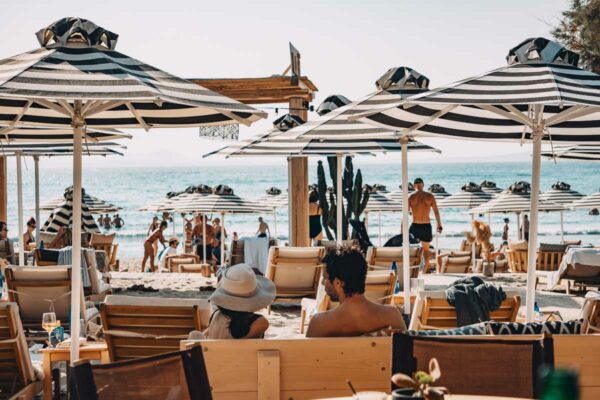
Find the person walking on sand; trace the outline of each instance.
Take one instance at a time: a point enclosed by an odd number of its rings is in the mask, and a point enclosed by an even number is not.
[[[155,272],[157,268],[154,262],[155,260],[155,255],[153,247],[153,242],[160,241],[164,248],[165,246],[166,248],[165,241],[166,243],[163,233],[167,228],[169,224],[165,221],[162,221],[159,226],[159,228],[155,230],[148,236],[144,242],[144,254],[142,262],[142,272],[146,272],[146,261],[150,258],[150,268],[151,272]]]
[[[148,228],[147,235],[148,236],[150,236],[155,230],[159,228],[159,218],[156,216],[154,216],[151,223]],[[154,256],[156,256],[158,251],[158,246],[156,240],[152,245],[154,251],[153,252]]]
[[[528,216],[529,215],[525,214],[523,215],[522,234],[523,239],[528,242],[529,240],[529,221]]]
[[[415,178],[414,183],[415,191],[409,197],[409,210],[412,214],[413,220],[409,230],[412,235],[421,241],[423,249],[423,253],[425,262],[424,271],[427,272],[430,266],[429,247],[433,237],[430,214],[431,210],[433,209],[437,224],[436,232],[441,233],[442,229],[441,219],[435,198],[431,193],[424,191],[424,181],[420,178]]]
[[[259,224],[259,228],[258,226],[257,234],[259,238],[265,238],[270,237],[270,230],[268,224],[265,223],[262,217],[258,217]]]

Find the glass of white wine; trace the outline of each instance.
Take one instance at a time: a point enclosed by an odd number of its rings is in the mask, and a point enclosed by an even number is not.
[[[50,347],[51,345],[51,334],[53,330],[57,325],[56,314],[53,312],[46,312],[48,313],[43,313],[42,322],[42,328],[46,331],[48,332],[48,343]]]

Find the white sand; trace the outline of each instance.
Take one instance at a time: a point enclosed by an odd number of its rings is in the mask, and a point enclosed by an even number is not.
[[[118,291],[122,290],[121,294],[140,296],[168,297],[208,298],[212,291],[209,287],[214,287],[217,278],[204,278],[200,274],[156,273],[149,273],[133,272],[139,269],[139,260],[126,260],[121,262],[121,269],[128,271],[111,273],[111,285]],[[299,330],[300,312],[300,305],[277,304],[272,307],[271,315],[266,315],[266,311],[262,312],[270,321],[270,326],[267,337],[272,338],[297,338],[302,337]],[[578,318],[583,301],[584,292],[567,295],[563,292],[551,292],[543,291],[545,284],[539,283],[536,299],[542,311],[558,311],[565,320]],[[524,313],[526,274],[497,274],[492,278],[484,278],[485,280],[502,286],[504,290],[516,290],[520,293],[522,300],[520,313]],[[425,290],[443,290],[451,283],[465,276],[460,274],[447,274],[443,275],[432,274],[420,276],[425,279]],[[159,290],[154,292],[127,290],[134,285],[140,285]],[[204,286],[208,288],[201,291]]]

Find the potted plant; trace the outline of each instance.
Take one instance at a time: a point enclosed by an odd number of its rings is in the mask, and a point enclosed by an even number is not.
[[[394,384],[400,388],[392,391],[392,398],[396,400],[405,399],[409,399],[414,400],[418,399],[423,400],[443,400],[447,389],[443,387],[436,387],[430,386],[441,377],[441,373],[438,362],[436,358],[432,358],[429,362],[429,372],[421,371],[417,371],[412,377],[401,373],[394,374],[391,379]]]

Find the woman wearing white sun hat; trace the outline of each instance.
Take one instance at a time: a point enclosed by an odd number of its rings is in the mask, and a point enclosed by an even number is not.
[[[239,264],[226,269],[223,273],[217,288],[210,298],[211,303],[217,307],[211,317],[208,332],[208,339],[229,339],[262,338],[269,325],[267,319],[256,312],[268,306],[274,301],[276,293],[275,285],[267,278],[255,274],[251,267],[245,264]]]

